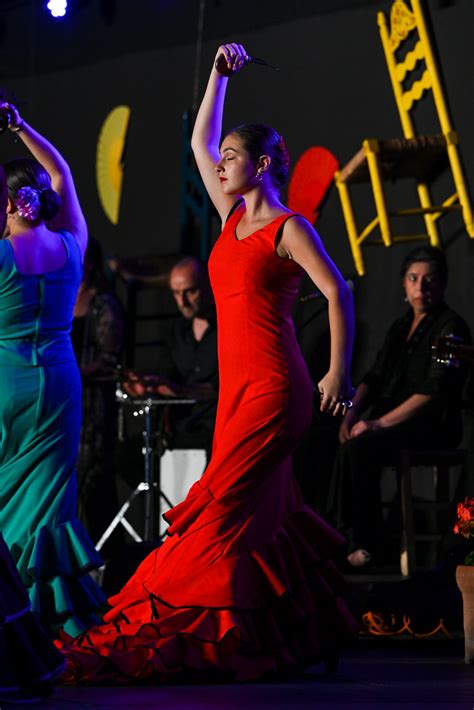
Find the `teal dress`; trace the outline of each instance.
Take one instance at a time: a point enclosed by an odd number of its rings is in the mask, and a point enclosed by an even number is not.
[[[81,423],[81,380],[70,339],[70,330],[76,296],[82,274],[81,254],[76,241],[69,232],[61,232],[67,256],[64,266],[46,274],[24,275],[17,270],[12,247],[8,240],[0,240],[0,530],[9,548],[21,578],[29,593],[32,609],[52,634],[62,627],[74,637],[98,620],[96,611],[105,599],[87,572],[101,565],[101,560],[76,517],[76,486],[75,471]]]

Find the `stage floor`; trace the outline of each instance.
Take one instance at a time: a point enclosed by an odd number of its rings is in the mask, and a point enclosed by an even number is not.
[[[58,710],[95,710],[139,710],[143,708],[172,708],[176,710],[249,710],[310,709],[347,710],[352,708],[360,710],[390,710],[402,707],[406,710],[413,710],[428,707],[432,710],[474,710],[474,665],[465,665],[462,656],[462,645],[459,641],[429,644],[407,643],[380,644],[374,642],[349,650],[341,661],[338,672],[329,678],[323,678],[319,666],[299,677],[279,682],[240,684],[148,687],[59,687],[55,698],[44,703],[40,707]]]

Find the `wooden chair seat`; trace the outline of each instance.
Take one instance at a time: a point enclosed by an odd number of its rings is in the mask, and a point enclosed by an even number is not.
[[[430,182],[445,170],[448,165],[445,137],[441,134],[427,136],[418,136],[413,138],[369,139],[369,145],[376,143],[383,179],[390,180],[413,177],[424,182]],[[339,180],[352,184],[370,182],[370,174],[367,159],[367,147],[364,145],[340,171]]]

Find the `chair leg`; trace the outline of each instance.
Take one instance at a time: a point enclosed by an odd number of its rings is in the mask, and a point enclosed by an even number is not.
[[[449,504],[450,498],[450,480],[451,468],[449,464],[441,463],[434,466],[434,501],[437,506],[433,511],[430,522],[431,528],[430,532],[434,534],[439,534],[450,527],[450,509]],[[438,541],[432,541],[431,564],[433,566],[437,565],[440,559],[442,544],[442,538]]]
[[[351,201],[349,190],[346,182],[340,180],[340,173],[336,171],[335,178],[336,186],[338,190],[350,245],[355,266],[358,273],[362,277],[365,273],[365,266],[360,246],[356,221]]]
[[[427,233],[429,237],[431,246],[436,247],[440,247],[440,243],[439,234],[437,229],[435,215],[427,213],[423,216]],[[417,183],[417,190],[421,206],[424,208],[430,208],[432,205],[428,187],[425,183]]]
[[[366,156],[377,213],[379,220],[381,235],[384,245],[388,247],[392,245],[392,235],[385,195],[381,170],[378,154],[379,150],[378,142],[374,139],[368,139],[363,141],[363,146]]]
[[[460,470],[456,485],[455,484],[453,494],[450,498],[453,513],[455,514],[457,505],[457,503],[463,499],[466,495],[468,484],[469,461],[467,451],[464,459],[459,464]],[[454,520],[454,516],[453,514],[449,520]]]
[[[441,542],[440,548],[443,551],[449,543],[453,526],[453,522],[456,518],[456,513],[457,503],[465,497],[467,488],[468,472],[468,461],[467,456],[456,465],[460,469],[457,481],[454,479],[455,483],[452,494],[450,494],[451,487],[448,488],[447,507],[447,512],[446,519],[443,524],[442,529],[445,533]],[[449,467],[449,471],[453,470]]]
[[[411,478],[411,463],[409,453],[402,450],[397,467],[398,476],[400,488],[402,528],[400,563],[400,568],[402,576],[408,576],[414,571],[416,564],[414,538],[414,523]]]
[[[436,501],[440,503],[446,503],[450,501],[450,466],[446,464],[438,464],[435,468],[435,489]]]

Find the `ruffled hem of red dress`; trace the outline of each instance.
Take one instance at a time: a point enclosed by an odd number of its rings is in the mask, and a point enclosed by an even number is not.
[[[153,580],[146,577],[146,566],[139,581],[128,585],[113,600],[118,602],[105,617],[108,623],[91,629],[73,642],[63,636],[60,648],[67,657],[67,668],[61,679],[65,683],[103,683],[160,682],[216,677],[237,681],[254,680],[268,675],[286,673],[323,660],[355,636],[358,626],[343,599],[345,583],[328,556],[339,548],[343,539],[306,507],[291,515],[269,544],[259,547],[239,559],[223,559],[210,576],[210,570],[198,570],[179,595],[169,596],[170,590],[152,590]],[[203,584],[209,585],[213,598],[212,606],[201,606],[199,590]],[[237,596],[239,602],[229,604],[229,595]],[[138,598],[138,586],[142,589],[142,597]]]

